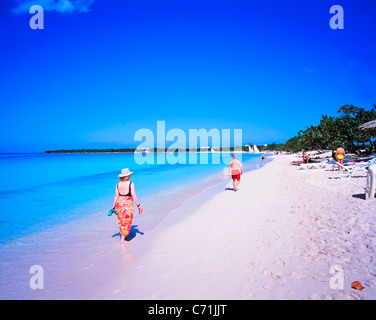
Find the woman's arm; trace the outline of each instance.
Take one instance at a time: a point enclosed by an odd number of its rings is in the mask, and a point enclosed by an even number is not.
[[[132,183],[131,186],[131,193],[132,197],[138,208],[139,212],[139,214],[142,214],[143,210],[143,209],[140,204],[137,197],[134,185],[134,183]]]
[[[116,185],[116,188],[114,201],[113,208],[115,208],[116,204],[116,202],[119,196],[118,185]]]

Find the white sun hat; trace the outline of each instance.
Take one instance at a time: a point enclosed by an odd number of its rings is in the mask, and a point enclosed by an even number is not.
[[[126,169],[122,169],[120,175],[119,173],[119,178],[128,176],[132,174],[134,172],[131,172],[127,167]]]

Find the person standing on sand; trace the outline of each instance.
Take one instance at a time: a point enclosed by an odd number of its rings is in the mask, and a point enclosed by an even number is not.
[[[306,161],[307,164],[309,161],[309,159],[307,153],[305,149],[302,150],[303,163]]]
[[[240,161],[236,160],[236,156],[234,153],[232,156],[233,160],[230,162],[229,169],[229,174],[228,172],[229,178],[231,174],[232,175],[234,191],[236,192],[240,183],[240,178],[243,173],[242,168]]]
[[[335,155],[337,159],[337,161],[340,165],[338,167],[338,171],[342,170],[343,164],[344,159],[345,151],[342,146],[341,144],[337,149],[336,151],[336,155]]]
[[[129,235],[131,228],[133,217],[134,210],[133,205],[133,201],[135,202],[138,208],[140,214],[142,215],[143,209],[139,203],[135,190],[134,184],[130,180],[132,172],[131,173],[128,168],[122,170],[119,176],[120,182],[116,185],[116,189],[113,208],[117,210],[119,230],[121,235],[121,244],[125,244],[125,238]]]
[[[264,152],[261,157],[262,159],[262,163],[264,166],[264,163],[265,157]]]

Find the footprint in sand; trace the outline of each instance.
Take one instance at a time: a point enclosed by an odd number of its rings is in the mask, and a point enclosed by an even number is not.
[[[263,286],[263,288],[270,291],[271,290],[275,289],[275,284],[273,280],[270,280],[267,284]]]
[[[93,266],[94,268],[94,264],[91,264],[83,269],[86,271],[87,271],[91,269]]]
[[[303,279],[308,278],[312,276],[312,273],[307,269],[302,269],[302,268],[292,272],[292,276],[297,279]]]
[[[278,259],[274,261],[274,264],[278,266],[283,267],[285,266],[285,262],[281,259]]]
[[[264,276],[268,277],[272,277],[272,273],[269,271],[265,269],[264,268],[261,272]]]
[[[113,295],[116,295],[127,288],[126,284],[125,286],[124,284],[123,286],[118,289],[117,289],[113,291]]]
[[[143,266],[138,266],[134,268],[133,271],[134,272],[136,272],[143,268]]]
[[[319,272],[321,273],[315,274],[313,275],[312,279],[319,282],[324,282],[324,283],[328,282],[329,279],[330,281],[331,275],[329,273],[323,272]]]
[[[259,268],[261,266],[260,263],[256,262],[249,262],[248,264],[247,262],[247,267],[252,269],[255,268]]]
[[[252,277],[250,277],[246,283],[244,285],[242,291],[242,295],[243,299],[250,299],[254,297],[254,292],[252,292],[256,283],[257,283],[257,279]]]
[[[329,295],[322,294],[316,293],[318,294],[314,294],[308,299],[311,300],[334,300],[334,297]]]
[[[280,274],[272,274],[272,279],[277,282],[278,285],[281,286],[288,286],[290,285],[287,279]],[[288,276],[291,274],[286,275]]]
[[[248,279],[248,283],[251,284],[255,284],[257,281],[257,279],[252,277]]]

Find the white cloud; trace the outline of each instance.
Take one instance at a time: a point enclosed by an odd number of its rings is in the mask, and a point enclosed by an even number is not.
[[[21,14],[29,12],[30,8],[34,5],[38,4],[42,7],[44,11],[54,11],[62,13],[84,12],[88,12],[94,0],[37,0],[39,1],[31,0],[14,0],[16,3],[16,7],[13,8],[12,11],[17,14]]]

